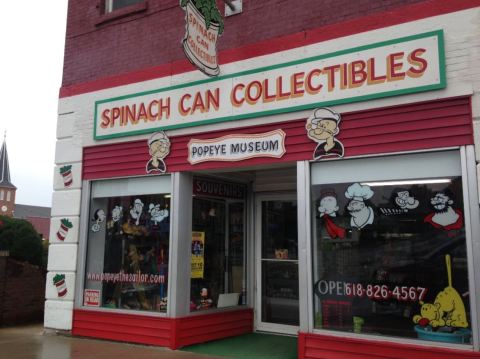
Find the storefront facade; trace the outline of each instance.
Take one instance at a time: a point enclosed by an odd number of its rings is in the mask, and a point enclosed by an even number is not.
[[[304,358],[363,355],[370,357],[404,357],[420,352],[426,357],[477,356],[480,348],[478,270],[480,254],[480,226],[477,161],[480,75],[474,64],[478,62],[480,8],[469,2],[443,7],[436,2],[415,8],[423,14],[371,28],[372,18],[357,21],[348,32],[340,25],[328,28],[336,36],[325,39],[324,28],[309,31],[303,40],[291,35],[257,46],[228,51],[229,63],[222,63],[222,53],[199,52],[186,27],[185,53],[197,70],[183,63],[167,64],[146,76],[146,72],[66,88],[61,91],[45,314],[45,326],[78,335],[176,348],[254,331],[298,335],[298,356]],[[205,32],[204,48],[216,37]]]

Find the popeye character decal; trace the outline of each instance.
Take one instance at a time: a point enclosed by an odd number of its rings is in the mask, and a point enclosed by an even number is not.
[[[351,216],[351,226],[354,228],[361,229],[368,225],[372,224],[374,220],[374,213],[372,208],[364,202],[372,197],[373,197],[374,193],[368,185],[362,185],[358,183],[354,183],[348,187],[345,193],[345,197],[350,200],[347,209]]]
[[[147,162],[146,169],[147,173],[157,172],[164,173],[166,170],[166,166],[163,160],[169,154],[170,150],[170,142],[164,131],[154,133],[148,140],[149,152],[151,159]]]
[[[224,29],[224,22],[215,0],[180,0],[180,5],[185,11],[185,35],[182,41],[184,52],[189,61],[201,71],[208,76],[218,76],[220,72],[218,61],[217,46],[217,41]]]
[[[394,199],[395,204],[400,208],[380,208],[381,213],[386,216],[393,215],[398,215],[407,213],[410,210],[415,209],[419,206],[419,202],[414,196],[410,194],[408,190],[401,190],[396,192],[396,196]]]
[[[123,216],[123,207],[118,205],[116,205],[112,210],[112,220],[114,223],[119,221]]]
[[[144,205],[142,201],[138,198],[137,199],[136,198],[132,207],[131,206],[130,214],[133,220],[134,218],[135,222],[136,227],[137,226],[140,224],[140,220],[143,214],[143,209]]]
[[[420,302],[421,306],[420,313],[413,317],[413,322],[421,327],[425,327],[429,326],[433,328],[445,327],[460,328],[467,328],[469,324],[468,324],[465,306],[459,293],[452,285],[451,262],[450,254],[445,256],[448,281],[448,286],[438,293],[435,298],[434,303],[426,303]]]
[[[452,198],[453,196],[450,191],[446,190],[446,191],[436,193],[435,196],[430,199],[431,206],[433,207],[433,212],[429,214],[424,218],[424,222],[429,224],[438,229],[442,229],[448,231],[461,229],[463,226],[463,212],[459,209],[454,209],[452,206],[454,202]]]
[[[417,208],[419,204],[419,201],[414,198],[413,195],[410,195],[409,191],[403,190],[405,191],[399,191],[397,192],[397,196],[395,199],[395,203],[402,209],[406,211]]]
[[[92,219],[93,222],[95,222],[92,226],[91,230],[94,232],[99,232],[100,230],[100,224],[104,222],[106,218],[105,211],[102,209],[97,209],[96,211],[95,209],[94,215]]]
[[[324,157],[344,157],[344,148],[342,143],[334,137],[339,134],[339,124],[342,116],[329,108],[319,108],[315,110],[312,116],[307,119],[306,128],[308,137],[318,143],[313,155],[313,160],[318,160]]]
[[[167,208],[163,209],[161,208],[160,204],[156,204],[150,203],[148,212],[150,213],[150,219],[153,224],[156,225],[161,222],[166,218],[169,216],[169,212]]]
[[[334,219],[338,215],[336,213],[339,209],[337,201],[337,195],[333,189],[326,189],[321,192],[320,199],[320,204],[318,208],[320,218],[323,219],[327,233],[332,240],[337,238],[344,239],[346,234],[345,229],[335,224]]]

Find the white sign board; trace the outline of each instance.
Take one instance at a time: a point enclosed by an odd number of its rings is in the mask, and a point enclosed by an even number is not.
[[[265,157],[280,158],[286,153],[285,144],[285,133],[281,130],[275,130],[270,132],[259,134],[236,134],[208,140],[191,139],[188,144],[188,160],[191,165],[209,161],[240,161],[257,157]]]
[[[164,88],[156,90],[97,101],[95,105],[94,139],[104,139],[200,125],[217,122],[237,120],[332,105],[443,88],[446,86],[442,30],[426,33],[316,56],[291,62]]]

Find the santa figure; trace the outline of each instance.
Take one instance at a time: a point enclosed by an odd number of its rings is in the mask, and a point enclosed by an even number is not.
[[[331,239],[335,239],[337,238],[344,239],[346,235],[345,229],[339,226],[334,222],[333,218],[337,217],[336,213],[339,209],[337,202],[337,195],[333,189],[326,189],[321,192],[320,200],[320,204],[318,208],[320,218],[323,219],[325,228],[328,234]]]
[[[424,222],[430,224],[434,227],[438,229],[448,230],[455,230],[463,228],[463,212],[459,209],[454,209],[452,206],[454,202],[451,198],[452,198],[452,194],[447,191],[436,193],[434,197],[431,198],[430,203],[433,208],[433,212],[429,214],[424,218]]]

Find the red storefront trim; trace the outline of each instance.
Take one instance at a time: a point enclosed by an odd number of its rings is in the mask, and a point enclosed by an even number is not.
[[[247,307],[237,310],[201,314],[193,316],[177,318],[157,317],[142,315],[118,313],[77,309],[73,313],[72,335],[79,336],[167,347],[177,349],[181,347],[253,332],[253,310]]]
[[[219,55],[221,64],[225,64],[250,58],[274,53],[346,36],[409,22],[417,20],[472,8],[480,6],[478,0],[457,0],[453,1],[437,0],[431,0],[422,3],[401,7],[396,10],[380,13],[307,31],[256,43],[239,48],[222,51]],[[142,70],[64,87],[60,89],[59,97],[62,98],[100,90],[182,73],[194,70],[192,66],[186,59]]]
[[[352,358],[359,359],[363,358],[367,359],[378,358],[411,358],[434,359],[469,358],[480,358],[480,352],[475,352],[472,350],[458,350],[438,347],[435,342],[429,342],[430,346],[425,346],[388,342],[386,337],[384,341],[375,341],[362,339],[306,333],[299,332],[298,341],[298,358],[303,359],[329,358],[348,359]]]
[[[338,139],[343,143],[346,157],[450,147],[473,144],[473,133],[470,97],[458,97],[375,109],[342,114],[341,129]],[[287,122],[208,132],[190,135],[171,137],[170,153],[165,160],[168,172],[190,171],[252,166],[264,164],[293,162],[312,159],[316,143],[309,139],[305,127],[305,118]],[[267,132],[281,128],[286,134],[285,146],[286,154],[281,158],[255,158],[237,162],[206,162],[195,165],[188,163],[188,143],[191,138],[200,139],[214,139],[230,134],[255,134]],[[146,175],[145,165],[150,158],[146,140],[136,141],[89,147],[84,148],[83,159],[83,179],[87,180],[117,177]]]

